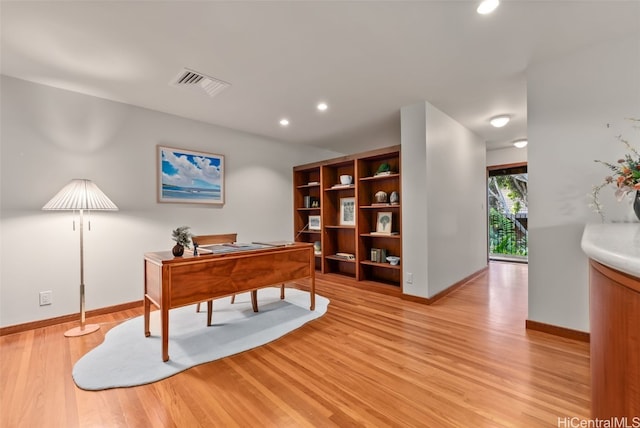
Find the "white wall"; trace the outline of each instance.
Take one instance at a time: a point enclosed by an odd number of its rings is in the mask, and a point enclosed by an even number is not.
[[[429,296],[428,283],[428,267],[426,262],[429,256],[428,249],[428,219],[426,190],[427,186],[426,127],[426,102],[401,108],[401,160],[402,172],[401,195],[402,211],[402,238],[403,244],[401,264],[403,268],[403,293],[411,295],[425,297]],[[412,284],[408,283],[408,278],[412,273],[413,277]]]
[[[431,297],[486,266],[487,260],[485,189],[485,172],[486,158],[484,141],[427,102],[401,108],[403,226],[404,292],[416,296]],[[406,284],[407,273],[413,273],[413,284]]]
[[[591,47],[568,56],[533,67],[528,72],[528,128],[529,220],[529,319],[536,321],[582,331],[589,331],[588,288],[588,262],[580,248],[580,242],[585,223],[601,221],[588,206],[591,187],[600,183],[608,173],[604,167],[593,162],[598,159],[614,162],[626,152],[624,146],[613,137],[623,132],[640,150],[640,133],[624,123],[623,118],[640,116],[640,39],[628,39]],[[606,189],[602,198],[608,212],[608,221],[631,221],[634,217],[629,203],[615,203],[612,189]],[[606,123],[611,123],[613,128],[607,128]]]
[[[1,167],[0,326],[7,326],[74,313],[79,310],[79,234],[72,231],[72,213],[40,211],[43,205],[73,178],[90,178],[119,206],[119,212],[91,213],[91,231],[85,233],[85,274],[87,309],[101,308],[142,299],[142,258],[144,252],[171,249],[171,231],[179,225],[189,225],[194,233],[238,232],[240,241],[292,239],[292,169],[294,165],[335,157],[338,153],[292,145],[149,110],[35,84],[3,76],[1,82]],[[156,148],[158,144],[225,155],[226,173],[226,203],[224,207],[178,204],[160,204],[156,202]],[[38,307],[38,292],[53,290],[53,306]]]
[[[527,147],[521,149],[514,147],[506,148],[491,150],[487,150],[486,155],[486,165],[489,166],[504,165],[516,163],[527,163]]]

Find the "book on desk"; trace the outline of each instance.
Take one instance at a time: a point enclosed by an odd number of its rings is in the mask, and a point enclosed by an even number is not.
[[[250,243],[232,243],[216,244],[205,246],[198,246],[196,252],[196,253],[201,255],[206,254],[221,254],[247,250],[252,250],[276,247],[282,247],[291,245],[295,242],[287,241],[255,241]]]

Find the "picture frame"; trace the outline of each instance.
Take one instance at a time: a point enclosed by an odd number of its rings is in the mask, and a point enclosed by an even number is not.
[[[158,177],[157,181],[158,203],[181,203],[204,204],[225,205],[225,172],[223,155],[163,146],[158,145],[157,150],[157,169]]]
[[[355,226],[356,222],[355,197],[348,197],[346,198],[340,198],[340,212],[339,225],[344,226]]]
[[[321,216],[319,215],[310,215],[308,218],[309,226],[309,230],[321,230]]]
[[[392,212],[377,212],[376,233],[387,234],[391,234],[392,226],[392,216],[393,216]]]

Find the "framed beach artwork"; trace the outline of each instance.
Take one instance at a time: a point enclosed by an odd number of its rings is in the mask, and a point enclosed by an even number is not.
[[[169,203],[187,203],[223,205],[225,200],[224,175],[224,156],[220,155],[162,146],[158,146],[158,201]]]

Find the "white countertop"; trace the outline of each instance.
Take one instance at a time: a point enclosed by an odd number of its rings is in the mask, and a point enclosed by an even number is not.
[[[588,257],[598,262],[611,268],[631,275],[640,278],[640,223],[613,223],[611,224],[587,224],[584,231],[581,243],[582,249]]]

